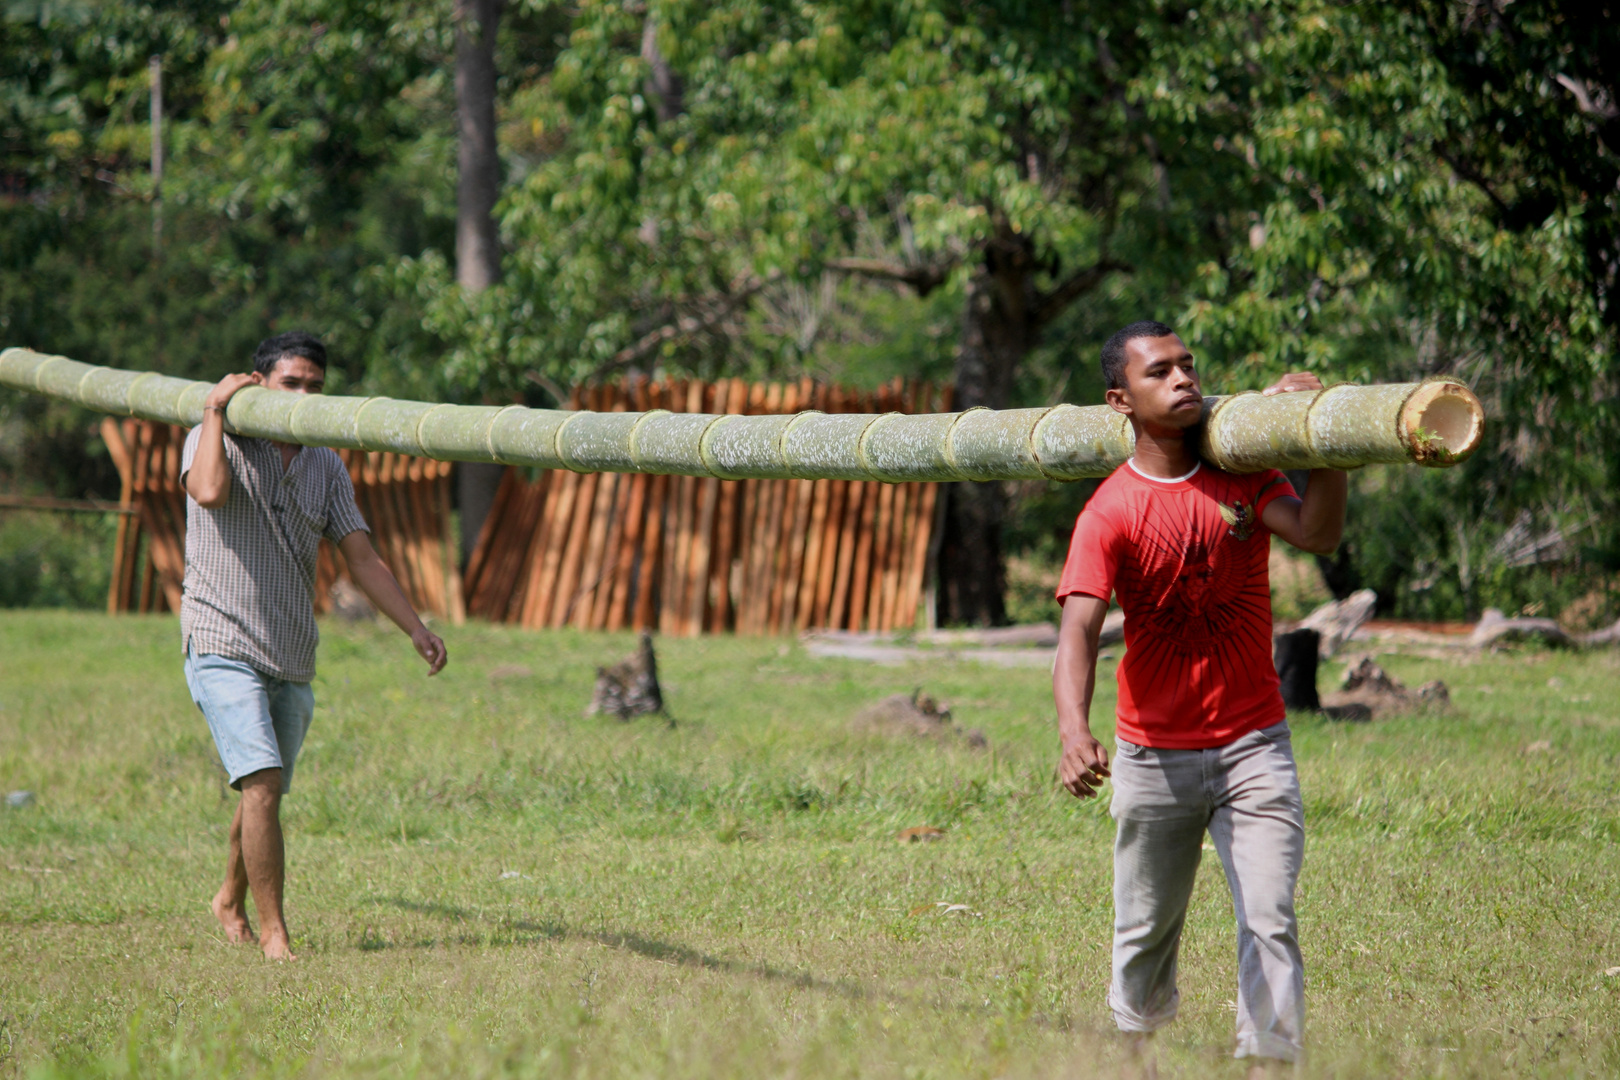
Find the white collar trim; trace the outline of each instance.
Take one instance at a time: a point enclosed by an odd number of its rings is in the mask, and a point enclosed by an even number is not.
[[[1133,457],[1127,459],[1127,463],[1134,472],[1143,479],[1156,483],[1167,484],[1179,483],[1188,480],[1198,472],[1201,467],[1202,462],[1197,462],[1190,471],[1181,476],[1173,478],[1163,478],[1150,475],[1141,469],[1136,463]]]

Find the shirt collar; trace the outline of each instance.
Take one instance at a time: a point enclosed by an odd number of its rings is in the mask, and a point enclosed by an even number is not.
[[[1128,458],[1127,463],[1134,472],[1143,479],[1156,483],[1165,484],[1172,484],[1187,481],[1201,469],[1202,462],[1196,462],[1191,470],[1182,476],[1171,478],[1163,478],[1150,475],[1145,472],[1135,463],[1134,458]]]

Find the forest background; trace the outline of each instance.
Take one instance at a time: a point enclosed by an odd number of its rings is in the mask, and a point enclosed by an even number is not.
[[[258,339],[291,327],[320,332],[333,352],[329,389],[439,400],[553,403],[566,385],[636,372],[830,380],[869,387],[899,374],[955,383],[958,404],[1018,406],[1101,400],[1096,350],[1113,328],[1142,317],[1171,321],[1199,355],[1211,392],[1258,387],[1285,369],[1313,369],[1327,382],[1463,376],[1491,415],[1487,447],[1455,470],[1364,469],[1355,476],[1347,542],[1320,569],[1335,594],[1371,585],[1384,612],[1424,619],[1470,618],[1486,606],[1557,613],[1576,626],[1619,615],[1620,527],[1620,24],[1609,1],[1467,0],[1050,3],[833,0],[827,3],[292,0],[162,3],[8,0],[0,7],[0,340],[85,361],[210,379],[245,366]],[[1045,590],[1091,484],[961,485],[953,494],[942,567],[944,619],[977,623],[1047,615]],[[111,526],[104,519],[0,512],[0,605],[102,604]],[[116,498],[118,480],[85,412],[0,392],[0,491]],[[161,187],[154,181],[151,57],[163,65]]]

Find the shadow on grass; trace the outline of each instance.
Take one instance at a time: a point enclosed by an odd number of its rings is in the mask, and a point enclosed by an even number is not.
[[[615,933],[603,931],[592,933],[568,932],[567,937],[591,941],[609,948],[623,949],[657,961],[730,974],[755,976],[799,988],[819,990],[852,1000],[872,1000],[876,995],[860,983],[850,980],[832,980],[759,963],[744,963],[714,956],[686,946],[662,941],[631,933]]]
[[[410,901],[400,897],[371,899],[369,903],[380,906],[384,905],[419,914],[436,916],[463,922],[470,921],[474,918],[473,914],[465,908],[433,902]]]
[[[462,934],[446,940],[465,945],[523,945],[537,938],[588,942],[610,948],[626,950],[649,959],[690,968],[757,977],[803,989],[823,991],[851,1000],[871,1000],[875,995],[863,985],[852,980],[833,980],[760,963],[745,963],[712,955],[677,943],[667,942],[633,933],[575,930],[555,921],[489,919],[459,906],[434,902],[413,901],[398,896],[371,899],[368,903],[457,922],[493,924],[493,934]],[[390,948],[428,948],[438,943],[430,939],[397,944],[371,936],[369,926],[358,947],[363,951],[378,951]],[[497,940],[503,933],[512,935],[507,941]]]
[[[926,1001],[872,988],[855,979],[833,979],[762,963],[743,962],[718,956],[684,945],[629,932],[579,930],[555,921],[492,919],[453,905],[390,897],[372,899],[370,903],[463,923],[481,922],[491,925],[491,932],[462,934],[444,938],[443,942],[479,947],[524,945],[540,939],[589,943],[634,954],[658,962],[733,976],[761,979],[797,989],[815,991],[857,1002],[881,1001],[899,1005],[920,1006],[980,1017],[994,1012],[976,1004],[937,998]],[[400,944],[372,937],[369,926],[358,947],[367,952],[395,948],[432,948],[442,941],[429,938]],[[1071,1017],[1032,1012],[1023,1019],[1038,1027],[1067,1031],[1076,1031]]]

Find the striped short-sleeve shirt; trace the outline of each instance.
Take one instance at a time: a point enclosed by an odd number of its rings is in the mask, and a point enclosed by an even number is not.
[[[280,449],[269,440],[225,434],[224,451],[231,473],[230,491],[223,506],[207,510],[187,495],[186,564],[181,615],[183,649],[240,660],[271,676],[295,682],[313,680],[318,634],[313,610],[319,540],[324,536],[335,544],[354,531],[369,531],[356,505],[351,479],[341,459],[329,448],[303,447],[284,470]],[[182,478],[192,465],[202,430],[191,430],[182,451]]]

